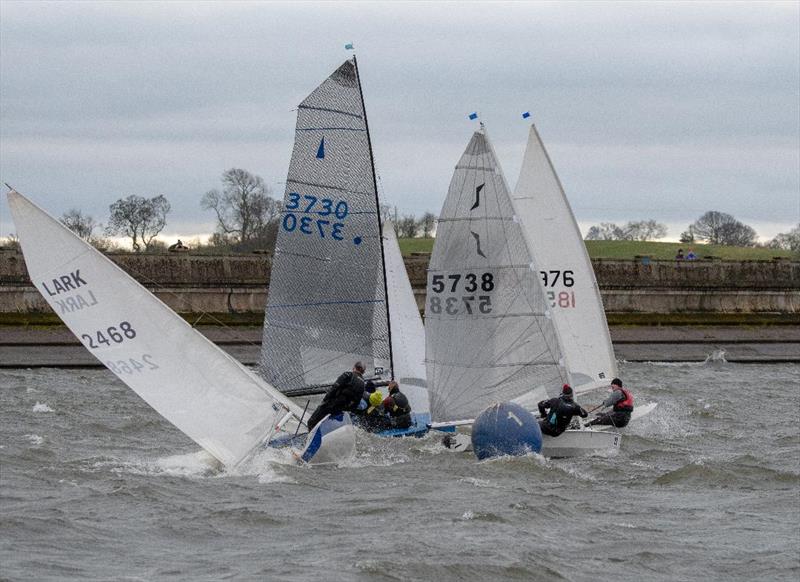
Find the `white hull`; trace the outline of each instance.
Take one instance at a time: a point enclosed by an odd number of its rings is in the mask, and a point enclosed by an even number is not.
[[[340,464],[348,461],[354,458],[356,450],[355,437],[355,431],[348,413],[343,413],[341,421],[335,420],[328,415],[309,433],[303,451],[296,454],[297,458],[311,465]]]
[[[584,430],[568,430],[557,437],[543,435],[541,455],[551,458],[564,458],[604,453],[614,453],[619,450],[622,436],[618,433],[609,431]]]

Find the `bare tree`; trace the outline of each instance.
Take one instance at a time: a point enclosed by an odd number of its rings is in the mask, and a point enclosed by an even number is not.
[[[166,223],[166,215],[172,208],[165,197],[161,195],[148,199],[141,196],[132,195],[126,198],[118,200],[110,206],[110,216],[109,223],[105,230],[108,235],[123,235],[131,238],[134,251],[139,252],[141,248],[140,241],[147,251],[155,238],[163,229]]]
[[[78,209],[72,208],[63,214],[60,220],[64,225],[84,240],[88,242],[92,242],[94,229],[99,226],[91,216],[85,215]]]
[[[667,226],[651,219],[643,221],[632,221],[627,223],[622,229],[622,240],[643,241],[654,240],[665,237],[667,233]]]
[[[689,226],[687,230],[681,233],[679,240],[682,243],[695,243],[696,239],[693,227]]]
[[[780,233],[767,244],[769,248],[788,250],[795,252],[800,252],[800,223],[787,233]]]
[[[398,236],[402,238],[413,238],[417,235],[418,224],[416,218],[412,215],[404,215],[396,224]]]
[[[270,196],[270,191],[261,177],[251,174],[245,170],[233,168],[223,173],[222,178],[223,187],[222,191],[215,189],[206,192],[201,201],[202,209],[212,210],[216,213],[218,239],[239,243],[245,243],[264,236],[268,225],[278,219],[283,205]]]
[[[587,233],[586,240],[622,240],[624,235],[623,229],[613,223],[601,223],[599,226],[597,225],[591,227]]]
[[[422,236],[425,238],[430,238],[433,234],[435,230],[436,220],[436,216],[430,212],[426,212],[420,220],[418,225],[418,229],[422,231]]]
[[[757,235],[754,229],[736,220],[732,215],[716,211],[709,211],[704,214],[690,226],[697,240],[705,241],[709,243],[736,246],[753,246],[757,240]]]

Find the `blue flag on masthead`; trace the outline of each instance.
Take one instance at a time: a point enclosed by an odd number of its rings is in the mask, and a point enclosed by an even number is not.
[[[474,120],[478,118],[478,116],[477,112],[471,112],[468,117],[470,120]]]
[[[354,44],[352,43],[348,43],[344,45],[345,50],[354,50]]]
[[[522,113],[522,117],[523,119],[527,119],[531,117],[531,116],[530,112],[526,111],[527,112]]]

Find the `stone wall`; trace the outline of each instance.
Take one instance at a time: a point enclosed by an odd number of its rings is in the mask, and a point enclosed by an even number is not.
[[[607,313],[800,313],[800,261],[697,261],[689,262],[616,260],[593,260]],[[271,258],[267,255],[242,255],[216,256],[181,254],[144,255],[130,254],[114,254],[109,257],[176,311],[183,313],[256,313],[264,310]],[[46,313],[51,310],[30,282],[22,255],[14,251],[2,250],[0,254],[0,313]],[[419,254],[406,258],[406,265],[420,308],[424,306],[428,254]]]

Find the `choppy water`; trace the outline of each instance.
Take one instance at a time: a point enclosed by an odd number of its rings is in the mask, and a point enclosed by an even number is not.
[[[0,578],[15,580],[168,580],[271,579],[280,580],[796,580],[800,574],[800,366],[708,364],[623,364],[623,374],[639,402],[657,400],[661,405],[649,418],[630,425],[618,456],[549,461],[535,455],[478,463],[471,455],[444,450],[433,437],[419,440],[387,440],[365,435],[359,437],[359,457],[349,466],[337,469],[296,467],[276,451],[267,452],[238,474],[213,472],[195,446],[106,371],[0,370]]]

